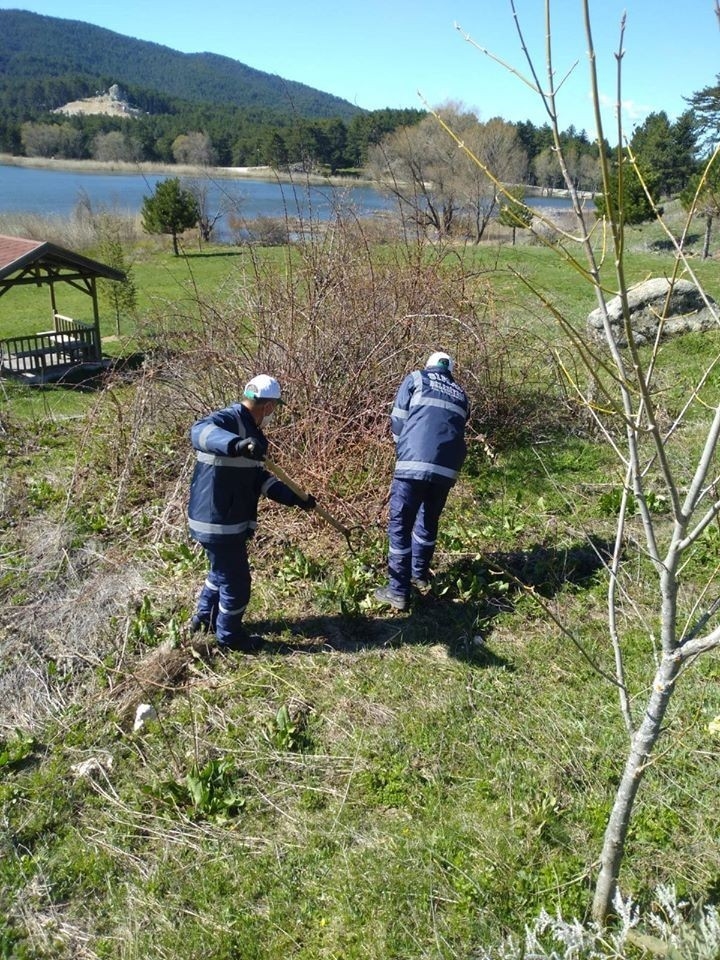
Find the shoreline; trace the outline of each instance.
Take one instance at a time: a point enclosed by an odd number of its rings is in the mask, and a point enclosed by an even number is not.
[[[269,166],[217,167],[145,162],[136,162],[59,159],[39,157],[26,157],[0,153],[0,165],[29,168],[112,175],[162,174],[171,177],[190,177],[208,179],[256,180],[288,183],[297,182],[343,186],[357,185],[361,186],[374,185],[374,181],[360,177],[336,176],[278,171]]]
[[[271,166],[247,166],[229,167],[176,165],[148,162],[136,162],[57,159],[38,157],[26,157],[0,153],[0,165],[74,172],[124,175],[160,174],[168,177],[265,181],[275,183],[300,183],[316,185],[348,186],[368,186],[380,189],[378,182],[366,177],[334,176],[274,170]],[[570,195],[568,189],[548,188],[525,184],[526,196],[568,199]],[[594,193],[586,191],[578,191],[578,199],[594,199]]]

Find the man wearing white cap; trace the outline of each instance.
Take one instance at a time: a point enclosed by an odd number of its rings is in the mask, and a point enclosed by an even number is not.
[[[465,428],[469,410],[467,394],[453,379],[453,361],[446,353],[439,351],[431,354],[424,369],[408,374],[399,388],[391,414],[392,432],[396,447],[396,461],[390,497],[388,574],[389,584],[374,591],[376,600],[401,611],[409,606],[411,583],[422,589],[427,587],[440,516],[466,455]]]
[[[249,652],[257,648],[258,640],[249,636],[242,625],[242,618],[250,598],[251,578],[246,542],[254,533],[257,523],[258,500],[262,494],[284,505],[312,509],[317,502],[311,495],[305,501],[265,469],[263,462],[269,444],[263,432],[278,404],[282,403],[280,384],[271,376],[260,374],[249,381],[245,388],[242,401],[212,413],[193,424],[190,433],[197,460],[191,482],[188,516],[190,535],[201,543],[208,557],[210,568],[191,622],[191,630],[214,631],[220,648]]]

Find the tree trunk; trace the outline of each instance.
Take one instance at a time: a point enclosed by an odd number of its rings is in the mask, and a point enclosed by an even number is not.
[[[709,250],[712,224],[712,216],[706,216],[704,242],[702,256],[703,260],[708,258],[709,254]]]
[[[630,750],[622,777],[615,795],[615,799],[605,834],[601,856],[601,866],[596,887],[592,910],[593,918],[603,925],[612,910],[626,838],[635,798],[654,746],[660,734],[663,720],[682,662],[664,656],[655,674],[652,691],[642,723],[632,738]]]

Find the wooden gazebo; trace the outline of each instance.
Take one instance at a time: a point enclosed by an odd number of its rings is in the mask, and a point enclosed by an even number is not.
[[[12,288],[26,285],[49,286],[53,328],[32,334],[0,338],[0,374],[17,376],[33,381],[55,378],[79,364],[101,363],[102,355],[96,283],[98,277],[122,282],[126,278],[123,272],[48,242],[0,235],[0,298]],[[85,322],[58,313],[55,288],[58,283],[67,283],[91,296],[93,323]]]

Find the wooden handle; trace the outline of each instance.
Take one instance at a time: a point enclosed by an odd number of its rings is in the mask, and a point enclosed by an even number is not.
[[[280,466],[267,457],[264,462],[267,469],[271,472],[295,493],[299,497],[303,500],[309,500],[309,494],[296,484],[285,472]],[[323,519],[348,538],[349,532],[346,527],[323,508],[316,504],[314,509]]]

